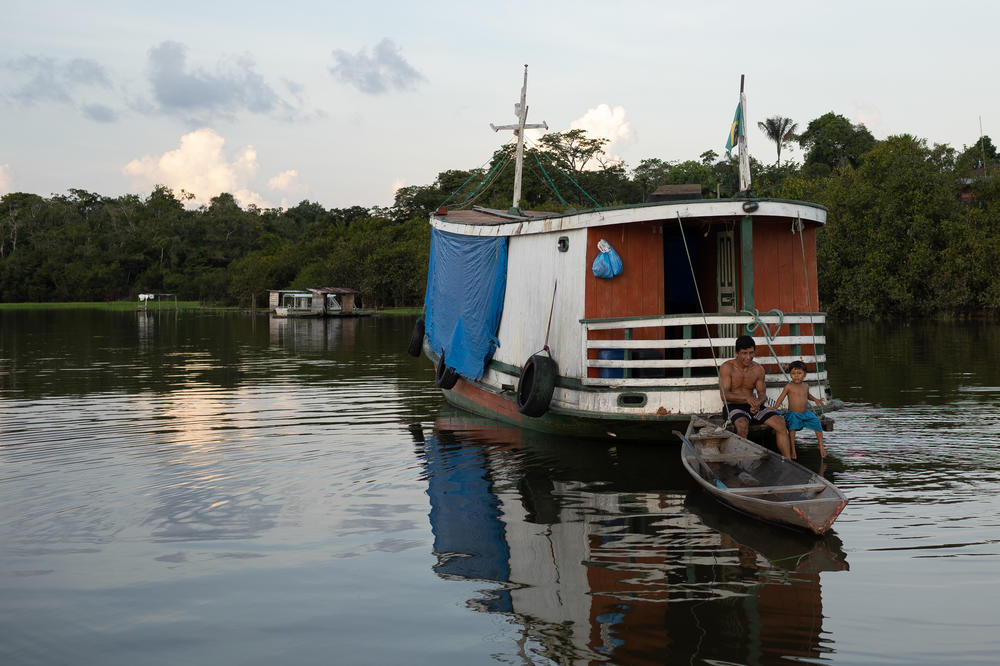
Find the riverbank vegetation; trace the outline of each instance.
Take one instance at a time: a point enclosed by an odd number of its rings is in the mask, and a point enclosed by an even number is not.
[[[309,200],[287,209],[241,208],[230,194],[221,194],[197,209],[187,208],[185,195],[160,185],[144,198],[134,194],[110,197],[77,189],[49,197],[13,192],[0,198],[0,302],[135,301],[137,293],[173,293],[182,301],[266,307],[266,289],[340,285],[361,290],[366,308],[417,306],[422,302],[429,246],[427,215],[444,203],[451,208],[475,205],[508,209],[513,186],[512,147],[504,146],[482,168],[441,172],[432,184],[400,188],[391,207],[329,209]],[[831,112],[808,123],[799,135],[792,120],[776,116],[760,124],[777,148],[778,161],[769,164],[751,158],[752,196],[797,199],[820,203],[830,210],[828,225],[817,235],[821,307],[833,315],[861,317],[998,314],[1000,302],[1000,164],[995,146],[987,136],[960,150],[907,135],[876,140],[867,129]],[[522,208],[556,211],[643,202],[659,185],[699,183],[704,197],[733,197],[737,186],[736,159],[708,149],[696,159],[674,162],[649,157],[633,167],[604,158],[604,141],[574,130],[548,134],[526,153]],[[781,149],[796,141],[804,153],[804,162],[780,161]]]

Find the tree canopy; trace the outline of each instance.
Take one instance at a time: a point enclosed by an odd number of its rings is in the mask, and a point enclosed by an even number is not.
[[[855,167],[860,163],[862,156],[874,147],[875,139],[867,128],[859,124],[853,124],[843,116],[830,112],[810,122],[805,130],[796,139],[805,152],[805,171],[815,175],[829,173],[832,169],[847,165]]]
[[[442,170],[430,185],[401,187],[391,208],[355,206],[332,210],[308,200],[286,209],[240,208],[231,194],[223,193],[197,209],[189,208],[189,195],[159,185],[145,197],[129,194],[111,198],[77,188],[47,198],[17,191],[0,197],[0,297],[5,301],[88,301],[133,298],[140,292],[171,292],[186,300],[263,305],[266,289],[341,286],[359,288],[368,306],[418,305],[422,302],[429,246],[428,215],[443,204],[453,207],[480,205],[507,210],[513,185],[512,145],[499,148],[484,168]],[[752,196],[812,200],[829,208],[829,220],[817,235],[821,306],[837,315],[870,317],[1000,312],[1000,279],[993,268],[1000,264],[1000,162],[991,138],[979,137],[959,151],[904,134],[877,141],[866,128],[832,112],[813,120],[797,139],[805,150],[805,163],[779,162],[767,166],[751,158]],[[632,167],[605,158],[606,141],[589,137],[582,129],[551,133],[525,151],[522,197],[525,208],[555,211],[644,202],[659,185],[698,183],[704,197],[733,197],[737,187],[737,160],[708,148],[696,159],[669,161],[653,156]],[[788,139],[796,126],[788,119],[775,115],[763,124],[768,135]]]

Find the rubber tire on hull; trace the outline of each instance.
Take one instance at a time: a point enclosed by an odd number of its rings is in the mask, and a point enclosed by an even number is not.
[[[454,369],[446,366],[444,355],[442,352],[436,371],[435,378],[435,385],[440,388],[446,390],[452,389],[457,382],[459,375]]]
[[[528,359],[522,370],[517,389],[517,408],[520,413],[532,417],[540,417],[548,411],[558,376],[558,368],[556,363],[551,357],[541,354],[535,354]]]
[[[425,331],[425,324],[423,318],[419,318],[415,323],[407,351],[408,354],[414,357],[419,357],[421,353]]]

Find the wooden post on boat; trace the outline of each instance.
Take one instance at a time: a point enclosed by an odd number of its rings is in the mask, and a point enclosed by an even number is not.
[[[524,129],[549,128],[545,121],[539,124],[526,124],[527,114],[526,93],[528,65],[525,63],[523,83],[520,98],[520,102],[515,104],[515,116],[518,120],[517,124],[499,126],[489,125],[494,131],[507,130],[513,130],[517,139],[515,162],[515,173],[513,200],[511,214],[520,214],[521,183],[522,179],[524,134]]]
[[[739,191],[748,195],[751,181],[749,155],[747,144],[747,105],[744,90],[745,75],[741,74],[740,93],[740,110],[741,115],[740,124],[740,134],[738,142],[739,150]]]

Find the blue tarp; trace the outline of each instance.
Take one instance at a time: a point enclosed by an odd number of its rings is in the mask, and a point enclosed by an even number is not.
[[[429,518],[434,538],[433,550],[440,560],[432,569],[441,576],[458,576],[465,579],[504,582],[510,581],[510,554],[499,500],[493,491],[493,482],[484,448],[477,441],[443,443],[436,432],[434,437],[428,437],[424,447],[430,504]],[[495,612],[512,610],[509,590],[496,590],[494,599],[488,603]]]
[[[454,368],[461,376],[479,380],[499,344],[496,337],[501,317],[506,284],[508,242],[506,238],[488,238],[468,236],[432,229],[425,306],[425,330],[431,349],[438,353],[444,352],[447,367]]]

